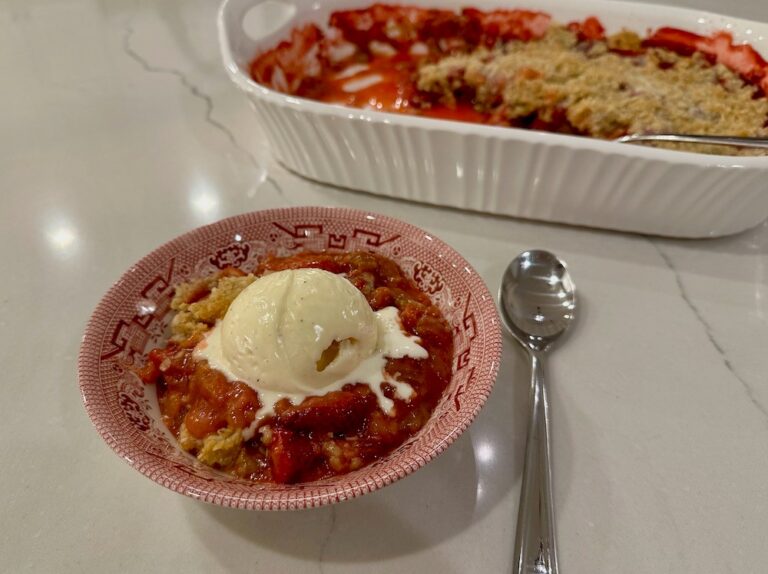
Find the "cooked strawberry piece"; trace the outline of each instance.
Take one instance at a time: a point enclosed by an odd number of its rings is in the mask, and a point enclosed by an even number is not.
[[[251,387],[244,383],[240,382],[232,382],[227,394],[227,403],[226,405],[228,426],[235,428],[247,428],[253,421],[257,412],[261,406],[257,393]]]
[[[600,21],[594,17],[588,17],[582,22],[575,21],[568,24],[567,28],[576,34],[579,40],[584,41],[597,41],[605,39],[605,30]]]
[[[199,439],[203,439],[210,434],[214,433],[227,425],[226,420],[217,404],[202,400],[197,400],[190,408],[184,417],[184,424],[191,435]]]
[[[467,26],[470,31],[481,30],[482,36],[480,43],[491,46],[499,40],[503,41],[520,40],[526,41],[543,36],[549,28],[551,17],[546,13],[524,10],[497,10],[485,12],[472,8],[465,8],[461,13],[467,20]]]
[[[256,275],[261,275],[266,272],[305,268],[316,268],[335,273],[342,273],[349,270],[349,266],[341,263],[331,254],[326,253],[308,252],[298,253],[294,256],[290,258],[283,258],[269,255],[262,259],[255,272]]]
[[[165,349],[153,349],[148,353],[147,360],[144,366],[137,370],[137,374],[145,384],[153,384],[157,382],[161,375],[160,366],[167,356],[174,354],[171,345]]]
[[[684,56],[689,56],[697,50],[697,46],[699,42],[703,37],[693,33],[686,31],[668,27],[662,27],[657,30],[650,36],[643,41],[643,46],[663,48],[667,49]]]
[[[151,361],[147,361],[145,365],[137,370],[136,373],[141,380],[145,384],[155,384],[160,376],[160,372],[156,364]]]
[[[424,23],[419,35],[420,40],[424,41],[435,40],[446,40],[450,39],[457,40],[461,40],[464,45],[468,42],[465,38],[467,23],[465,18],[453,12],[433,10],[430,18]]]
[[[426,311],[426,307],[419,303],[410,301],[400,308],[400,320],[403,327],[406,332],[411,333],[415,331],[418,322]]]
[[[445,320],[441,316],[437,316],[428,312],[422,315],[419,319],[414,330],[415,334],[422,339],[422,343],[429,342],[437,346],[449,346],[452,342],[452,333]]]
[[[349,281],[368,298],[371,296],[375,288],[375,277],[372,272],[364,271],[353,271],[348,276]]]
[[[369,300],[369,303],[373,310],[377,311],[385,307],[392,305],[394,300],[391,290],[385,287],[378,287],[373,292]]]
[[[547,31],[551,19],[549,15],[539,12],[524,10],[498,10],[486,12],[467,7],[459,14],[450,11],[376,4],[366,9],[334,12],[331,16],[330,25],[341,30],[345,38],[364,51],[369,49],[370,42],[374,41],[387,43],[399,49],[406,48],[418,41],[437,41],[442,52],[464,49],[468,46],[480,44],[491,46],[498,41],[525,40],[541,37]]]
[[[742,76],[745,80],[759,85],[768,73],[768,63],[750,45],[733,45],[733,38],[730,33],[721,31],[708,38],[702,38],[697,45],[699,50],[714,57],[717,62],[721,63]]]
[[[196,394],[200,399],[210,403],[222,406],[226,404],[226,397],[232,385],[220,371],[210,368],[207,362],[197,362],[195,366],[195,371],[193,376],[190,390]]]
[[[768,93],[768,62],[756,51],[750,45],[733,45],[733,37],[729,32],[719,31],[708,37],[673,28],[665,27],[656,31],[643,42],[644,46],[665,48],[684,56],[688,56],[698,51],[710,57],[715,61],[722,64],[742,76],[744,80],[761,88],[764,93]]]
[[[368,8],[358,10],[340,11],[333,13],[330,18],[330,25],[342,31],[344,37],[365,52],[369,49],[370,42],[375,41],[389,44],[397,48],[406,47],[435,34],[435,26],[439,30],[444,30],[446,26],[453,26],[458,20],[458,15],[448,11],[379,4],[375,4]]]
[[[363,395],[357,392],[349,391],[334,391],[322,396],[310,397],[297,406],[290,406],[280,413],[277,418],[277,425],[298,431],[311,432],[331,432],[342,433],[356,430],[376,405],[375,397],[371,394]]]
[[[288,93],[296,93],[304,80],[308,78],[317,77],[323,70],[320,51],[317,46],[323,38],[323,33],[314,24],[309,24],[301,28],[294,30],[289,41],[283,41],[275,48],[266,52],[254,60],[251,67],[251,74],[259,82]]]
[[[303,469],[310,467],[321,454],[319,447],[308,438],[297,434],[285,429],[274,429],[270,453],[272,468],[272,476],[275,482],[288,483],[298,480]]]

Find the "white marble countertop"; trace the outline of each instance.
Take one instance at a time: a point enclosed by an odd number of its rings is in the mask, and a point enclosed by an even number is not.
[[[5,397],[0,403],[0,486],[0,570],[11,572],[509,572],[520,483],[528,375],[521,351],[507,339],[498,384],[480,416],[456,444],[418,473],[382,490],[333,507],[292,513],[256,513],[209,506],[167,491],[134,471],[110,451],[91,426],[79,398],[75,363],[84,324],[100,297],[129,265],[163,242],[194,227],[243,211],[297,204],[345,205],[394,215],[428,229],[450,243],[474,265],[495,292],[507,261],[524,248],[543,247],[566,258],[581,291],[581,317],[570,339],[553,354],[549,370],[554,418],[554,480],[562,572],[764,572],[768,551],[768,224],[731,238],[702,241],[663,240],[520,221],[404,203],[317,185],[292,175],[275,163],[243,96],[229,82],[220,65],[215,29],[216,0],[111,1],[79,0],[7,0],[0,5],[0,261],[7,275],[0,288],[0,351]],[[765,0],[685,0],[686,5],[768,21]]]

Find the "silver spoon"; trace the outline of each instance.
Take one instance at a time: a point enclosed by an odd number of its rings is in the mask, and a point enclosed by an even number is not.
[[[531,391],[531,409],[526,442],[525,459],[516,533],[514,573],[556,574],[558,570],[555,538],[554,507],[551,486],[549,423],[549,406],[545,384],[543,362],[544,355],[555,341],[563,334],[575,317],[576,301],[575,288],[564,263],[551,253],[541,250],[534,250],[521,253],[508,266],[503,275],[499,295],[502,320],[507,328],[530,353],[532,368]]]
[[[732,146],[746,148],[751,148],[768,149],[768,138],[707,135],[685,134],[661,133],[659,134],[632,134],[615,139],[614,141],[621,143],[669,142],[680,143],[706,144]]]

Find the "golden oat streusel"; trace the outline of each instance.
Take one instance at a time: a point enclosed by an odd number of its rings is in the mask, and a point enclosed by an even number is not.
[[[171,323],[172,340],[181,341],[196,335],[201,335],[209,330],[217,321],[223,317],[233,300],[249,285],[257,278],[253,274],[245,275],[224,276],[217,274],[176,286],[175,295],[171,303],[171,309],[177,312]]]
[[[576,133],[610,139],[629,133],[669,132],[767,137],[765,124],[768,113],[768,98],[760,96],[758,88],[745,82],[740,76],[721,64],[712,64],[699,52],[684,57],[663,48],[652,48],[628,55],[610,50],[634,51],[640,47],[642,41],[635,33],[624,31],[600,41],[580,43],[576,34],[564,27],[553,25],[540,40],[512,41],[492,49],[479,48],[471,53],[452,56],[419,67],[417,83],[419,90],[436,96],[441,104],[453,105],[457,95],[470,93],[476,109],[512,122],[534,117],[543,122],[556,122],[558,114],[564,114],[566,122]],[[715,146],[692,148],[698,151],[716,153],[734,153]],[[766,153],[747,149],[741,153]]]

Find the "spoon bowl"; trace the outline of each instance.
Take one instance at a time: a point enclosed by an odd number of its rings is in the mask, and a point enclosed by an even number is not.
[[[575,286],[564,263],[553,254],[542,250],[532,250],[522,253],[509,264],[503,275],[499,298],[502,318],[506,326],[524,346],[536,351],[544,351],[558,338],[563,334],[575,316],[576,301]]]
[[[504,273],[499,293],[499,300],[502,319],[508,329],[529,352],[531,360],[531,402],[515,544],[515,573],[558,574],[555,535],[554,506],[551,485],[549,406],[544,376],[543,357],[555,341],[561,337],[575,318],[576,304],[575,286],[564,263],[551,253],[541,250],[523,252],[511,262]]]

